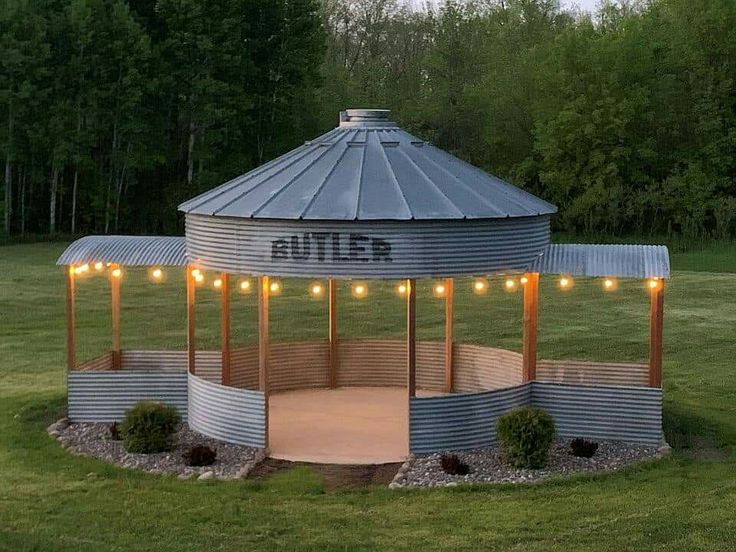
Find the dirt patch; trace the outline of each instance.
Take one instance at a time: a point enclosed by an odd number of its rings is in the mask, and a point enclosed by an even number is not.
[[[271,458],[268,458],[255,467],[248,477],[249,479],[262,480],[270,477],[277,473],[296,467],[308,467],[323,480],[326,490],[361,487],[371,485],[382,485],[386,486],[390,483],[400,467],[402,463],[396,463],[369,465],[318,464],[313,463],[293,462]]]

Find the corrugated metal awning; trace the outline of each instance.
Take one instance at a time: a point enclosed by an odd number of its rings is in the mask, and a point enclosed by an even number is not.
[[[96,235],[84,237],[72,243],[62,254],[57,261],[57,265],[67,265],[100,262],[113,263],[128,266],[185,266],[187,262],[185,237],[155,236],[142,236]]]
[[[666,246],[626,244],[619,245],[583,244],[550,244],[529,268],[530,272],[600,277],[663,278],[669,278],[670,274],[669,254]]]

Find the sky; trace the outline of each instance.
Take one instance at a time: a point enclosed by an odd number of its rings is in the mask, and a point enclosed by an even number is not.
[[[568,8],[572,7],[576,5],[584,10],[592,12],[594,11],[598,3],[598,0],[560,0],[561,8]]]

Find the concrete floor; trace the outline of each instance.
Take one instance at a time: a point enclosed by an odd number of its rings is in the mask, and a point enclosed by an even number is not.
[[[272,394],[269,400],[269,447],[273,458],[295,461],[343,464],[375,464],[404,461],[408,453],[408,401],[406,388],[376,387],[348,387],[335,389],[299,390]]]

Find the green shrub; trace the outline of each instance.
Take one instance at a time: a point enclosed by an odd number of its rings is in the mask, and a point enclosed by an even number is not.
[[[553,418],[546,412],[540,409],[531,407],[525,407],[510,412],[499,418],[497,425],[498,436],[505,459],[510,465],[519,468],[530,468],[537,469],[545,466],[550,448],[555,437],[555,426]]]
[[[137,453],[151,453],[167,451],[172,448],[174,434],[180,422],[180,416],[174,408],[160,403],[145,401],[141,401],[126,412],[124,420],[121,425],[121,431],[125,448],[128,452]]]

